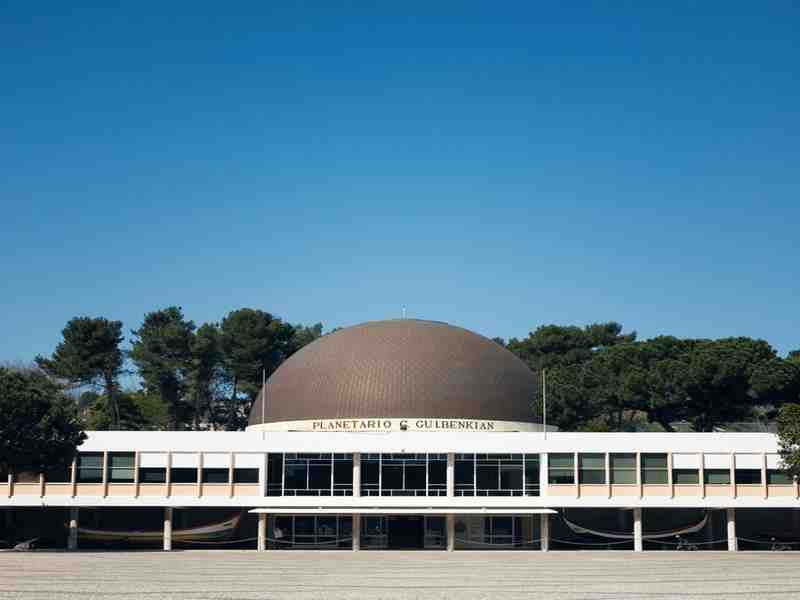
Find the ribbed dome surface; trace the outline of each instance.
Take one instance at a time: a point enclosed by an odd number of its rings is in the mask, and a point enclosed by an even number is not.
[[[535,422],[531,409],[537,384],[536,376],[521,360],[495,342],[470,331],[438,322],[403,319],[371,322],[343,329],[321,337],[298,352],[277,369],[267,383],[265,418],[261,415],[262,401],[255,402],[250,415],[250,424],[318,419],[430,417]]]

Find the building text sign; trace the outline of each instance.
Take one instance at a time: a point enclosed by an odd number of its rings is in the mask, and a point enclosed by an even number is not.
[[[260,425],[252,425],[248,429],[275,431],[333,432],[393,432],[410,431],[433,432],[486,432],[541,431],[541,425],[533,423],[455,418],[339,418],[335,419],[322,419],[268,423]]]

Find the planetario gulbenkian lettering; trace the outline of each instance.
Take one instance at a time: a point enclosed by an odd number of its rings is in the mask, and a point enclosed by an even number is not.
[[[498,343],[464,329],[438,322],[403,319],[368,323],[332,332],[303,348],[276,370],[253,405],[245,432],[91,432],[69,470],[39,474],[3,475],[0,485],[3,537],[69,548],[123,547],[366,550],[396,549],[459,550],[558,550],[562,549],[655,550],[800,550],[800,489],[780,468],[776,436],[765,433],[580,433],[545,430],[532,408],[539,384],[536,374]]]

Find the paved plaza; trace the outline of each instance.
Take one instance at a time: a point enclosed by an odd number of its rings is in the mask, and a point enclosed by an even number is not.
[[[141,598],[179,600],[321,599],[330,600],[375,598],[380,599],[539,599],[558,600],[613,599],[800,599],[800,553],[778,553],[654,552],[638,554],[627,552],[453,552],[328,552],[180,551],[171,553],[147,552],[60,552],[0,553],[0,597],[5,600],[130,599]]]

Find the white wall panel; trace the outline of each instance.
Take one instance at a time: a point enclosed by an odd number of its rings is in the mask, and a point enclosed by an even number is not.
[[[767,469],[780,469],[781,467],[780,460],[780,456],[776,454],[767,454],[766,458],[767,460]]]
[[[172,453],[172,468],[197,468],[199,463],[199,455],[196,453]]]
[[[235,456],[235,467],[240,468],[261,468],[264,464],[264,454],[237,453]]]
[[[673,467],[675,469],[700,469],[700,454],[678,453],[672,455]]]
[[[704,455],[704,467],[710,469],[729,469],[731,465],[730,459],[731,459],[730,454],[720,454],[708,453]]]
[[[226,453],[203,453],[203,468],[229,468],[230,464],[230,454]]]
[[[149,468],[165,468],[167,465],[167,453],[141,453],[139,459],[140,463],[140,467]]]
[[[762,469],[762,456],[757,454],[735,454],[735,467],[739,469]]]

